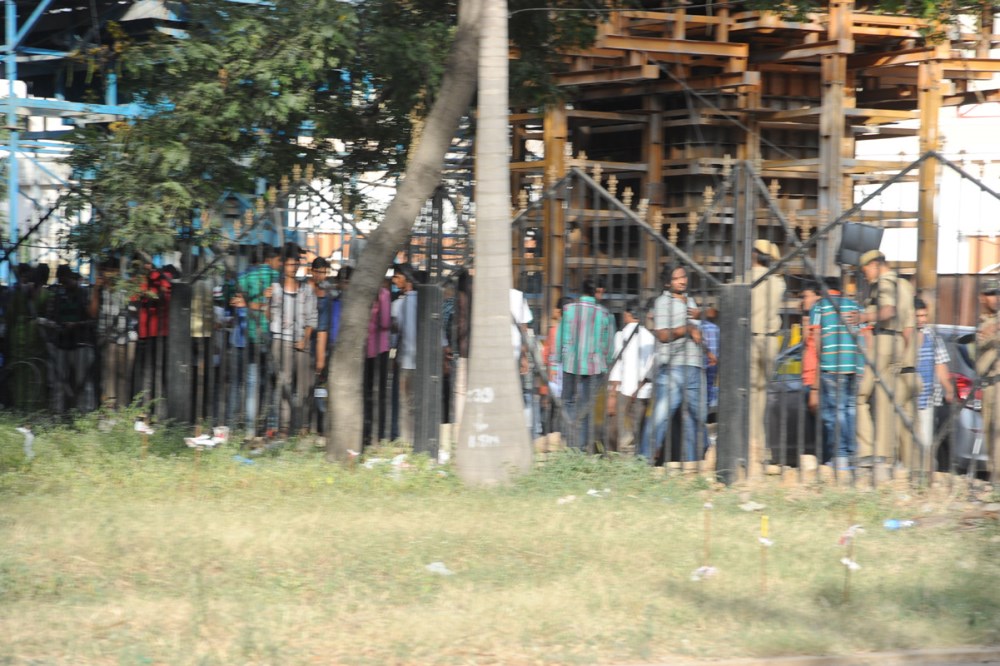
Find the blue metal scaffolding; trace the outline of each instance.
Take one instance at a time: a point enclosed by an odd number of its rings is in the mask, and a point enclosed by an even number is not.
[[[7,209],[9,232],[7,240],[8,248],[16,246],[21,234],[21,199],[33,201],[21,181],[22,163],[30,161],[49,177],[65,186],[70,185],[47,168],[38,159],[39,155],[64,155],[68,153],[67,145],[60,140],[67,130],[29,132],[22,122],[23,117],[59,117],[71,124],[83,122],[103,122],[137,117],[142,112],[138,104],[120,104],[118,100],[117,79],[113,72],[107,72],[103,78],[103,105],[67,99],[59,71],[65,71],[73,50],[48,48],[44,40],[32,41],[33,32],[47,26],[47,21],[62,28],[83,12],[78,3],[68,3],[58,0],[40,0],[31,3],[4,0],[4,42],[0,48],[3,59],[7,91],[0,91],[0,106],[5,116]],[[19,94],[20,65],[31,65],[35,79],[51,77],[54,94],[43,98],[30,96],[25,85],[23,94]],[[87,18],[100,22],[112,16],[118,17],[136,3],[106,1],[90,5],[102,15],[87,14]],[[16,247],[9,258],[0,264],[0,283],[8,280],[11,263],[18,259]],[[26,17],[19,16],[19,7],[32,10]]]

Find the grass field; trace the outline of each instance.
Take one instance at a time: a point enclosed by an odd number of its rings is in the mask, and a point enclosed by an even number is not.
[[[180,433],[164,430],[155,435],[145,459],[128,422],[101,433],[90,422],[38,432],[35,460],[25,462],[12,422],[0,426],[0,664],[612,664],[683,658],[849,653],[883,649],[1000,644],[1000,530],[995,519],[960,517],[968,506],[952,497],[812,488],[724,489],[694,477],[659,477],[635,462],[563,455],[506,489],[465,489],[449,471],[416,458],[404,470],[384,463],[347,469],[325,464],[317,451],[288,451],[242,463],[231,448],[208,452],[198,461],[180,446]],[[847,549],[837,540],[853,522],[864,526],[852,554],[859,565],[845,593]],[[773,544],[762,558],[761,513],[739,508],[749,499],[765,505]],[[909,530],[886,531],[881,523],[889,517],[921,521]],[[717,568],[716,576],[693,582],[691,572],[706,563]],[[427,570],[438,562],[447,573]]]

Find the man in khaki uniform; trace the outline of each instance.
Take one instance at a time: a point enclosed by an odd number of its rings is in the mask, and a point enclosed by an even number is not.
[[[871,289],[865,310],[859,317],[860,323],[871,327],[871,345],[866,351],[887,391],[877,384],[871,368],[867,365],[859,388],[857,416],[859,465],[890,463],[896,458],[905,465],[915,462],[912,429],[907,427],[895,409],[890,393],[912,423],[915,418],[916,397],[919,393],[919,380],[916,371],[916,347],[914,299],[914,290],[911,284],[889,268],[883,254],[876,249],[862,254],[859,265]],[[877,424],[873,426],[870,404],[873,392]]]
[[[780,310],[786,287],[784,278],[774,272],[751,290],[751,330],[752,336],[750,362],[750,452],[748,464],[751,474],[761,471],[759,467],[765,458],[766,448],[764,422],[767,396],[766,387],[780,343],[779,337],[782,326]],[[769,272],[771,263],[780,259],[780,254],[776,244],[759,238],[753,245],[754,264],[750,272],[750,283],[754,282]]]
[[[990,470],[994,483],[1000,478],[1000,400],[1000,385],[998,381],[1000,373],[1000,280],[991,278],[983,281],[980,290],[980,302],[982,311],[976,333],[976,370],[983,387],[982,392],[982,424],[983,449],[988,453]]]

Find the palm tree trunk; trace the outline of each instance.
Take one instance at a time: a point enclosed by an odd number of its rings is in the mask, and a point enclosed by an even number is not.
[[[508,118],[508,41],[506,0],[484,0],[480,45],[478,115],[476,138],[476,193],[475,266],[471,347],[467,395],[455,453],[457,472],[466,483],[489,484],[504,482],[514,473],[526,471],[532,464],[532,449],[524,417],[518,365],[513,353],[511,333],[512,320],[509,293],[512,282]]]

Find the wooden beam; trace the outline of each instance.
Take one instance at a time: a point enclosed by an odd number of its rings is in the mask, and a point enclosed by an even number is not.
[[[929,27],[928,21],[908,16],[897,16],[885,14],[876,14],[860,12],[853,12],[851,17],[852,29],[853,30],[860,26],[865,26],[889,29],[894,28],[901,29],[920,30]]]
[[[916,85],[896,86],[862,91],[858,96],[858,102],[867,105],[874,105],[895,103],[908,101],[915,105],[917,100],[917,89]]]
[[[761,63],[754,63],[754,70],[763,72],[789,74],[797,74],[820,75],[820,69],[818,64],[806,63],[759,62]]]
[[[973,104],[978,104],[992,102],[1000,102],[1000,89],[990,89],[992,90],[972,91],[959,94],[949,95],[942,98],[942,106],[959,106]]]
[[[844,118],[863,124],[881,124],[898,122],[917,119],[920,115],[913,111],[858,108],[844,108],[841,113]],[[823,110],[822,106],[816,106],[761,113],[761,121],[803,121],[809,119],[817,120],[821,117]]]
[[[748,44],[730,42],[726,43],[711,41],[704,41],[625,36],[621,35],[607,35],[599,39],[598,45],[607,48],[613,48],[663,54],[709,56],[743,59],[748,57],[749,48]]]
[[[888,138],[913,137],[918,136],[918,129],[914,128],[886,127],[878,127],[876,133],[868,134],[860,134],[855,136],[855,140],[859,141],[866,140],[874,140]]]
[[[660,75],[660,68],[654,64],[645,64],[643,65],[603,68],[573,72],[560,73],[555,76],[557,84],[563,86],[577,86],[598,85],[657,79]]]
[[[811,60],[824,55],[845,54],[850,54],[854,52],[854,41],[850,39],[835,39],[821,42],[798,44],[778,49],[759,52],[755,51],[751,58],[751,62],[755,63],[774,62],[789,62],[803,60]]]
[[[673,22],[674,18],[672,13],[652,11],[635,10],[631,11],[622,12],[622,16],[626,19],[643,19],[646,24],[660,24],[668,22]],[[685,15],[685,21],[691,24],[718,24],[723,21],[719,16],[697,15]],[[626,25],[626,27],[642,27],[643,23],[632,22]]]
[[[590,171],[594,165],[600,164],[604,173],[644,173],[649,166],[643,162],[622,162],[598,160],[579,160],[571,158],[566,163]],[[530,161],[510,162],[510,171],[537,172],[543,170],[546,166],[542,160]]]
[[[732,24],[730,30],[734,32],[760,32],[782,30],[801,32],[824,33],[827,29],[820,14],[809,14],[809,22],[784,21],[777,13],[764,11],[750,11],[748,12],[739,12],[732,15]]]
[[[956,59],[943,59],[941,63],[944,72],[953,71],[958,72],[981,73],[989,73],[991,74],[1000,73],[1000,59],[990,58],[960,58]],[[946,75],[943,78],[952,78]]]
[[[512,123],[523,123],[529,121],[536,121],[540,123],[543,121],[543,115],[538,113],[514,113],[509,115],[509,121]]]
[[[582,90],[577,98],[581,101],[682,92],[686,89],[680,82],[662,80],[636,85],[595,88]],[[712,76],[690,78],[683,82],[687,87],[693,90],[720,90],[747,87],[756,87],[760,85],[760,72],[742,72],[724,73]]]
[[[848,68],[853,69],[880,68],[922,62],[935,59],[947,59],[950,54],[950,50],[947,45],[941,44],[939,45],[887,52],[852,55],[848,60]]]
[[[855,36],[862,37],[874,37],[873,42],[882,41],[892,37],[904,39],[919,39],[924,36],[918,31],[905,28],[884,28],[861,26],[856,26],[851,30]]]
[[[571,109],[566,112],[568,118],[572,118],[613,122],[636,123],[636,122],[645,123],[648,121],[648,115],[637,113],[630,113],[601,111],[581,109]]]
[[[570,268],[583,269],[593,269],[600,270],[610,268],[626,268],[635,270],[640,269],[645,267],[645,258],[610,257],[606,256],[588,257],[568,256],[565,261],[566,266]]]
[[[644,131],[648,122],[636,122],[634,123],[627,123],[612,125],[609,124],[589,126],[589,131],[591,135],[601,135],[618,134],[626,132],[637,132]]]
[[[844,173],[859,174],[866,174],[882,172],[896,172],[906,167],[910,162],[877,160],[844,159],[841,166]],[[763,169],[778,172],[819,172],[820,160],[816,158],[789,160],[768,160],[763,163]]]
[[[559,52],[563,55],[570,57],[583,57],[599,59],[618,59],[624,57],[625,51],[617,48],[603,48],[595,46],[585,49],[570,49]]]

